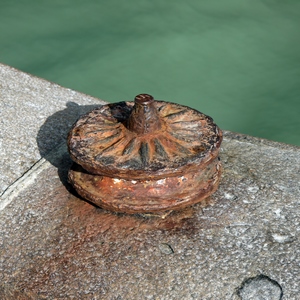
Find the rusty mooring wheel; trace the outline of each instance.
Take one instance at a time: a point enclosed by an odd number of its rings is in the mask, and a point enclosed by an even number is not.
[[[101,207],[114,211],[133,213],[155,212],[179,209],[196,203],[212,194],[218,187],[221,171],[221,167],[218,155],[222,138],[222,132],[209,116],[182,105],[161,101],[156,101],[148,94],[137,95],[134,102],[122,102],[104,105],[81,117],[74,125],[69,134],[68,141],[68,147],[72,159],[75,163],[69,172],[69,180],[82,197]]]

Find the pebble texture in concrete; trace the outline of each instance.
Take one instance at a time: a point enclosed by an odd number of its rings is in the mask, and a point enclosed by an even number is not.
[[[253,278],[250,278],[245,281],[242,286],[238,291],[238,295],[243,299],[245,300],[258,299],[268,299],[272,300],[281,299],[283,295],[283,292],[281,286],[275,281],[263,275],[260,275]]]
[[[65,137],[66,128],[71,126],[82,113],[104,102],[94,98],[60,86],[50,82],[19,71],[6,65],[0,64],[0,150],[1,156],[0,179],[0,196],[6,188],[24,173],[45,154],[50,150],[56,147]]]
[[[67,182],[67,171],[71,163],[65,145],[49,152],[21,178],[15,182],[14,187],[17,193],[9,195],[10,199],[0,213],[0,299],[218,299],[275,299],[298,300],[300,292],[300,244],[299,240],[300,222],[299,212],[300,148],[232,133],[226,131],[221,153],[224,170],[220,187],[212,197],[194,206],[179,212],[174,212],[164,219],[139,215],[114,214],[95,207],[79,198]],[[8,195],[4,193],[1,201],[6,201]],[[53,114],[67,113],[64,109]],[[26,137],[26,132],[19,133]]]

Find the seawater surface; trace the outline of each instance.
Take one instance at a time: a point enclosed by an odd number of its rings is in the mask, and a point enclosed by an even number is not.
[[[14,1],[2,0],[0,6],[0,58],[1,62],[68,87],[100,98],[110,102],[133,99],[137,93],[150,93],[157,99],[175,102],[195,108],[211,116],[221,128],[279,141],[300,145],[300,0],[253,0],[249,1],[231,0],[226,1],[196,0],[179,1],[143,0],[121,1],[114,0],[106,1],[53,0],[49,1]]]

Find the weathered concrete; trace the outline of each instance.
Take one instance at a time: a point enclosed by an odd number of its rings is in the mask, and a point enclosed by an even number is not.
[[[1,124],[0,135],[1,170],[0,175],[0,196],[4,190],[25,172],[44,155],[50,150],[56,147],[65,138],[66,128],[72,125],[79,115],[95,106],[104,102],[89,96],[74,91],[42,79],[27,74],[5,65],[0,64],[0,120]]]
[[[224,169],[220,188],[211,198],[193,207],[171,214],[166,219],[136,215],[113,214],[98,208],[78,198],[66,181],[67,170],[71,164],[65,146],[57,147],[48,152],[19,180],[14,183],[13,188],[2,195],[2,200],[7,203],[0,213],[0,277],[1,281],[0,296],[4,299],[289,299],[299,299],[300,289],[300,244],[299,240],[300,222],[299,212],[300,148],[232,133],[226,131],[221,153]],[[54,113],[64,115],[66,110]]]

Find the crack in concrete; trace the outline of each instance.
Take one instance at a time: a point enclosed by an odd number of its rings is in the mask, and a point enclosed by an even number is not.
[[[0,211],[4,209],[8,205],[18,196],[20,192],[32,184],[40,173],[47,168],[50,164],[45,158],[41,158],[41,159],[31,166],[31,168],[29,169],[24,173],[19,178],[6,188],[4,192],[1,194],[0,199]]]
[[[24,173],[16,180],[12,184],[8,186],[0,196],[0,212],[15,199],[19,194],[22,191],[34,183],[39,174],[53,164],[53,162],[64,153],[66,152],[66,147],[65,142],[62,143],[56,148],[51,151],[44,157],[40,159],[35,163]]]

